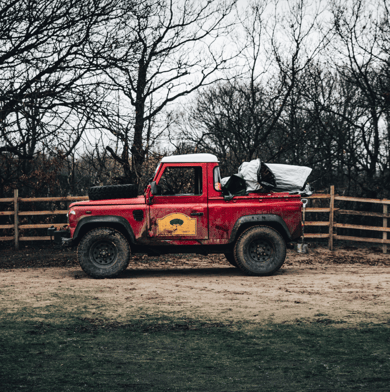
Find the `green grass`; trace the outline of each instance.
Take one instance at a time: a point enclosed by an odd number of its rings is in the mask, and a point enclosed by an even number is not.
[[[3,316],[0,322],[0,391],[227,391],[388,391],[390,383],[390,325],[349,327],[333,324],[328,318],[322,323],[286,325],[227,324],[175,319],[157,319],[133,320],[122,324],[101,319],[84,319],[79,316],[59,317],[49,313],[39,322],[19,314]]]

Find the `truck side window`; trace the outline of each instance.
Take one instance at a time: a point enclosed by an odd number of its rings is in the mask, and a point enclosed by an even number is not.
[[[165,169],[160,179],[158,184],[161,188],[161,195],[202,195],[202,167],[180,167],[176,166],[172,167],[167,166]]]

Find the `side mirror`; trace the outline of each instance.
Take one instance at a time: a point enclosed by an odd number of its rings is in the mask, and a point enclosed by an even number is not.
[[[152,181],[147,187],[145,193],[145,200],[147,205],[149,205],[153,204],[153,201],[154,195],[158,195],[161,194],[161,187],[158,186],[155,181]]]
[[[149,205],[153,204],[152,203],[153,197],[151,190],[151,186],[152,185],[148,184],[145,190],[145,194],[144,195],[146,204]]]
[[[160,195],[161,193],[161,187],[158,185],[157,185],[155,181],[153,181],[150,183],[151,187],[151,194],[154,195]]]

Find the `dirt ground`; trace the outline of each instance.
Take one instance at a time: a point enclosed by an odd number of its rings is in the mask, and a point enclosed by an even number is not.
[[[223,255],[198,256],[194,255],[173,255],[159,258],[137,255],[132,260],[127,270],[115,279],[94,280],[88,277],[78,265],[75,251],[57,248],[53,246],[25,247],[18,251],[0,248],[0,312],[12,313],[25,309],[33,310],[38,314],[53,306],[59,308],[65,314],[80,311],[87,317],[97,318],[102,317],[119,321],[150,316],[173,316],[260,323],[276,322],[280,323],[313,322],[344,325],[362,323],[390,323],[390,254],[383,254],[381,248],[345,246],[336,248],[333,252],[311,243],[308,254],[299,254],[289,249],[285,264],[279,272],[269,277],[247,277],[227,262]]]

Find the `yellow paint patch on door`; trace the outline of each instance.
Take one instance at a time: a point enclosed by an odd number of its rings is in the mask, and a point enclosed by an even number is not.
[[[157,235],[162,236],[194,235],[198,234],[197,233],[197,218],[192,218],[182,213],[172,213],[164,217],[157,219]]]

